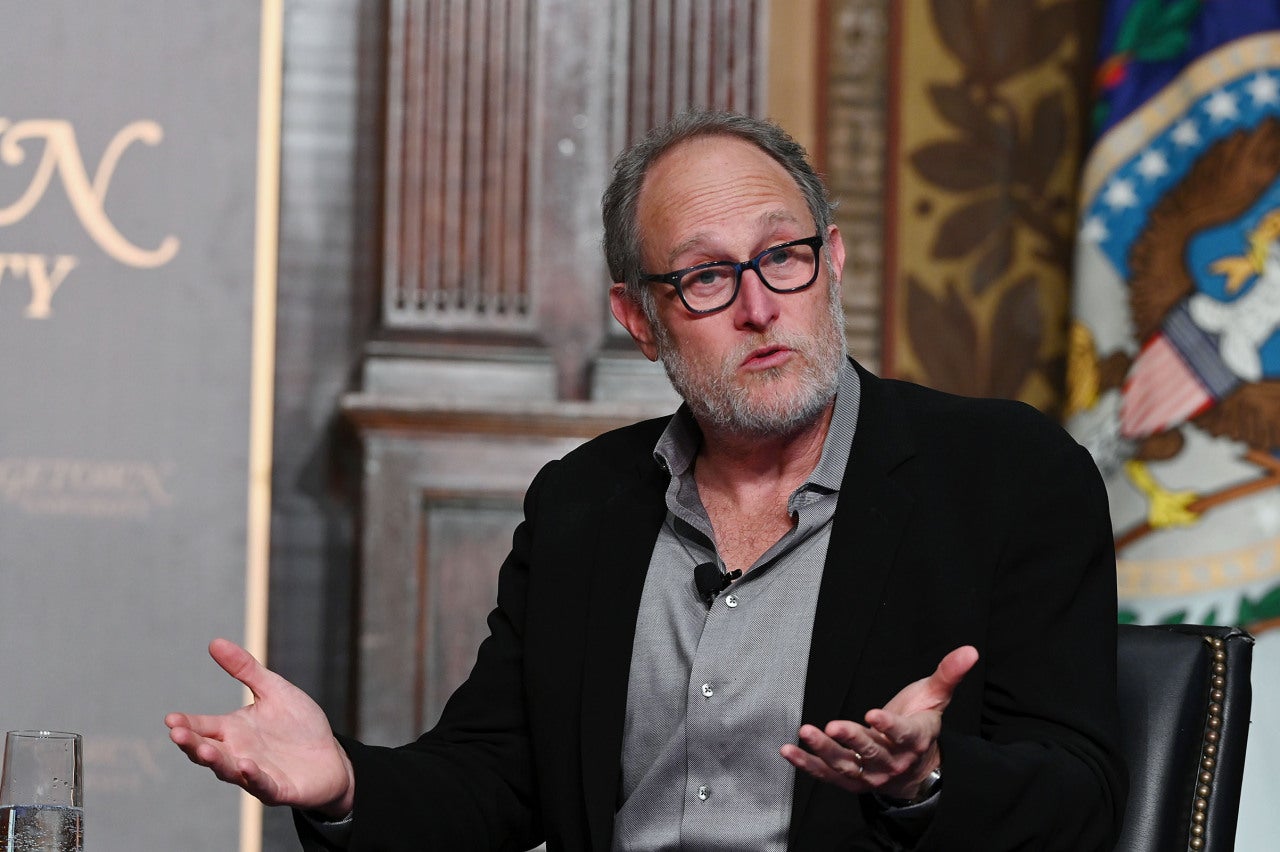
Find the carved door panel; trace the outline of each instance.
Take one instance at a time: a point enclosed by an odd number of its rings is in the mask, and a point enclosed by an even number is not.
[[[392,0],[389,11],[380,325],[367,350],[361,390],[343,403],[362,437],[365,477],[362,509],[357,704],[358,734],[374,742],[403,742],[433,722],[445,697],[469,669],[524,489],[540,465],[605,429],[673,410],[676,400],[659,368],[633,354],[629,339],[611,330],[598,208],[614,154],[650,128],[689,106],[763,112],[767,7],[765,0]]]

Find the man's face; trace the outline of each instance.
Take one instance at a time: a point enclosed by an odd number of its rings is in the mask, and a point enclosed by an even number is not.
[[[768,290],[752,270],[744,270],[736,301],[718,314],[693,315],[683,307],[673,287],[655,283],[656,321],[644,323],[652,339],[628,326],[647,355],[661,359],[671,381],[701,423],[738,434],[758,436],[790,434],[812,423],[825,409],[834,395],[845,346],[838,282],[820,256],[819,279],[807,290],[782,295]],[[716,136],[693,139],[665,153],[651,168],[638,199],[638,221],[642,235],[644,268],[648,272],[664,272],[712,261],[742,261],[772,246],[814,235],[813,219],[799,187],[781,166],[753,145],[733,137]],[[833,225],[825,235],[835,267],[843,264],[843,246]]]

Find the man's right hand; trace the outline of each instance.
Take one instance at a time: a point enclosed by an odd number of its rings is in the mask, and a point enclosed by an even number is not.
[[[322,710],[311,698],[288,681],[261,665],[248,651],[225,639],[215,639],[209,646],[210,655],[229,674],[245,685],[254,696],[254,703],[228,714],[207,716],[172,713],[165,717],[171,739],[194,763],[210,768],[219,779],[239,786],[268,805],[286,805],[317,813],[331,820],[339,820],[351,813],[354,795],[354,772],[348,757],[335,738]]]

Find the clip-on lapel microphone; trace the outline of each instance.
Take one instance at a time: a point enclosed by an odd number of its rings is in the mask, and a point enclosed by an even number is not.
[[[699,595],[709,609],[714,599],[735,580],[743,574],[740,569],[722,573],[716,564],[711,562],[704,562],[694,567],[694,581]]]

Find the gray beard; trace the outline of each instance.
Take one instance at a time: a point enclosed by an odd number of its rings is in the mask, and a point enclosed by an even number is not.
[[[847,353],[839,281],[833,281],[830,290],[828,320],[814,337],[765,333],[745,341],[718,365],[701,366],[687,359],[676,347],[666,327],[659,322],[652,322],[658,354],[671,383],[703,427],[746,437],[767,437],[793,434],[812,424],[829,405],[837,390],[840,370]],[[779,343],[792,349],[800,361],[752,375],[743,383],[735,374],[737,365],[759,346]],[[782,380],[782,375],[798,369],[794,385],[789,393],[758,399],[751,392]]]

